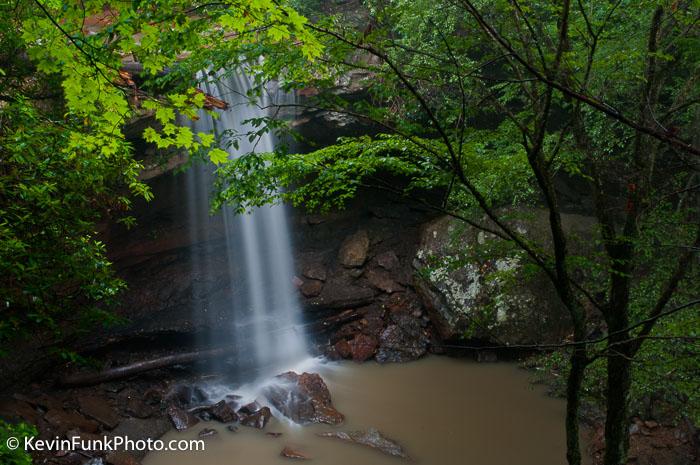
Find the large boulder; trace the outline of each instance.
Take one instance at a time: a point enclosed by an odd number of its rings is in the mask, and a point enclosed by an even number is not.
[[[343,266],[350,268],[362,266],[367,259],[370,244],[370,240],[367,231],[363,230],[359,230],[345,240],[341,246],[339,253],[338,260]]]
[[[499,238],[467,226],[453,218],[441,217],[427,224],[424,228],[413,265],[416,272],[416,288],[432,321],[442,339],[465,337],[504,345],[560,342],[570,331],[570,319],[552,284],[543,272],[527,262],[518,251],[508,246]],[[510,215],[512,228],[547,250],[551,242],[546,210],[534,210]],[[578,215],[563,215],[564,227],[572,239],[581,238],[570,242],[571,250],[585,248],[593,230],[592,219]]]
[[[380,336],[379,347],[375,357],[377,361],[381,363],[396,362],[405,362],[415,360],[426,354],[429,343],[429,337],[420,320],[411,314],[402,313],[392,313],[390,317],[391,322],[382,332]]]
[[[276,376],[276,382],[266,388],[265,395],[272,405],[285,416],[300,424],[323,423],[333,425],[341,424],[345,417],[333,407],[329,390],[320,375],[313,373],[306,373],[298,374],[292,371]]]

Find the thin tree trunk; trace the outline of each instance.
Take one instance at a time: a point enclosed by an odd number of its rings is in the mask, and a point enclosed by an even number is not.
[[[626,465],[629,446],[629,402],[632,374],[632,359],[622,352],[608,355],[607,384],[607,411],[605,429],[605,450],[604,465]]]
[[[581,390],[585,368],[587,366],[585,349],[579,348],[575,348],[570,358],[570,370],[567,382],[567,388],[566,427],[567,460],[569,465],[581,465],[581,456],[579,434],[579,414],[581,395]]]

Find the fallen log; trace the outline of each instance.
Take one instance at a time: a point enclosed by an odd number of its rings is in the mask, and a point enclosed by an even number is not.
[[[209,349],[170,355],[137,362],[96,372],[81,372],[65,376],[59,382],[60,386],[71,387],[92,385],[123,378],[155,369],[167,367],[179,364],[188,364],[225,355],[234,352],[235,348],[225,347],[223,348]]]

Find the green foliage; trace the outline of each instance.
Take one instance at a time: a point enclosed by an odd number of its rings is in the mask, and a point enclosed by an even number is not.
[[[173,149],[219,164],[228,158],[213,134],[195,133],[181,122],[205,110],[206,95],[197,88],[223,74],[245,66],[260,86],[271,78],[299,82],[312,71],[307,64],[321,53],[321,45],[306,26],[307,20],[284,1],[242,0],[208,3],[179,0],[160,0],[151,2],[43,1],[19,0],[0,14],[0,281],[0,354],[14,337],[35,334],[48,338],[47,343],[60,343],[65,335],[89,326],[117,321],[108,311],[124,283],[115,276],[98,235],[98,223],[111,219],[130,227],[134,220],[126,214],[133,197],[152,198],[149,187],[138,179],[141,168],[123,134],[123,126],[138,117],[153,116],[156,123],[144,131],[143,138],[163,150]],[[121,70],[129,60],[141,64],[144,71],[135,76]],[[57,353],[72,360],[76,357],[69,349],[57,348]]]
[[[611,302],[617,276],[629,277],[629,303],[618,309],[631,324],[642,321],[655,306],[685,250],[691,249],[698,226],[697,159],[658,140],[669,135],[697,145],[699,91],[697,2],[673,2],[662,0],[583,1],[570,3],[567,40],[557,47],[563,3],[539,0],[487,0],[470,2],[479,12],[469,11],[468,2],[413,0],[367,0],[370,19],[358,28],[342,14],[318,18],[325,68],[303,83],[320,91],[306,104],[373,123],[392,135],[348,138],[306,155],[251,154],[221,167],[217,206],[229,202],[241,212],[265,203],[285,201],[319,210],[343,206],[362,186],[389,191],[474,223],[484,224],[484,212],[506,221],[498,207],[536,203],[553,194],[559,205],[543,204],[561,210],[562,205],[590,215],[598,221],[598,229],[582,239],[568,234],[567,258],[556,263],[563,253],[542,241],[519,237],[517,231],[504,234],[509,245],[528,249],[523,266],[535,266],[557,278],[565,265],[575,296],[568,306],[582,309],[587,325],[605,333],[604,319],[614,320]],[[694,410],[683,406],[697,397],[697,350],[693,348],[698,326],[697,312],[691,309],[659,322],[635,361],[633,394],[636,412],[653,391],[697,419]],[[605,343],[590,346],[602,358],[592,366],[586,393],[600,402],[604,397]],[[696,259],[665,308],[698,298]],[[662,137],[649,137],[634,130],[624,119],[662,133]],[[586,199],[566,199],[566,191],[582,193],[589,189],[598,193]],[[446,258],[451,266],[474,258],[470,253]],[[555,353],[547,367],[564,366],[561,353]],[[649,52],[650,36],[660,47]],[[621,251],[631,251],[631,258],[618,258]],[[658,29],[653,26],[657,14],[662,14]],[[361,89],[363,99],[349,91]],[[582,186],[566,189],[569,182]],[[493,28],[485,33],[484,22]]]
[[[226,202],[242,213],[263,204],[284,201],[313,210],[327,211],[332,208],[342,208],[361,186],[371,186],[419,200],[438,191],[449,192],[453,187],[452,177],[441,168],[447,155],[445,145],[435,140],[414,137],[409,139],[394,135],[379,135],[374,138],[367,136],[340,139],[337,144],[306,154],[288,154],[284,152],[269,154],[250,153],[230,161],[218,170],[217,194],[214,204],[216,209]],[[493,140],[493,131],[474,131],[463,145],[461,158],[467,172],[489,196],[489,201],[495,206],[531,201],[534,190],[524,154],[500,140]],[[464,208],[474,204],[468,193],[452,191],[450,200]],[[387,179],[407,179],[404,185],[390,184]],[[498,150],[488,150],[489,145]]]
[[[116,278],[105,255],[104,244],[96,238],[95,224],[107,209],[123,209],[127,207],[119,193],[124,184],[137,185],[136,176],[139,166],[131,157],[129,146],[123,141],[114,145],[114,151],[106,158],[95,156],[94,146],[84,141],[77,142],[77,130],[68,129],[69,121],[55,121],[42,116],[25,102],[21,101],[2,108],[3,127],[0,133],[0,155],[3,161],[0,179],[0,189],[3,193],[0,204],[0,292],[2,296],[3,317],[0,321],[0,347],[19,334],[32,332],[37,328],[48,329],[57,334],[61,331],[60,321],[69,317],[77,323],[105,319],[99,306],[108,305],[123,286],[122,281]]]
[[[0,462],[4,465],[32,465],[32,459],[28,452],[24,451],[24,438],[36,436],[38,433],[35,427],[24,423],[12,424],[0,420]],[[12,451],[7,445],[8,438],[16,438],[19,442],[19,447]]]

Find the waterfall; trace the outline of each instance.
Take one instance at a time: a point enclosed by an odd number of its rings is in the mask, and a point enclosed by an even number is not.
[[[286,209],[284,205],[261,207],[248,214],[237,215],[229,208],[224,207],[222,212],[213,217],[209,213],[213,176],[213,168],[199,164],[188,169],[186,182],[190,235],[198,247],[193,247],[191,256],[194,301],[209,318],[208,324],[218,335],[216,340],[207,341],[213,345],[236,345],[236,364],[241,367],[256,369],[259,377],[274,374],[308,357],[303,334],[299,329],[301,311],[293,284],[294,271]],[[217,120],[202,111],[197,121],[186,122],[196,132],[211,132],[224,137],[227,132],[244,133],[254,129],[243,121],[266,116],[266,109],[274,104],[287,103],[294,97],[272,86],[266,88],[256,105],[250,105],[246,95],[253,85],[251,78],[243,72],[227,74],[206,87],[208,93],[229,103],[229,110],[220,111]],[[252,151],[258,153],[274,151],[276,142],[272,134],[268,133],[250,142],[247,137],[240,137],[238,150],[232,147],[228,150],[231,158]],[[222,287],[227,289],[224,296],[216,299],[209,299],[207,294]],[[219,276],[224,261],[228,276]]]

